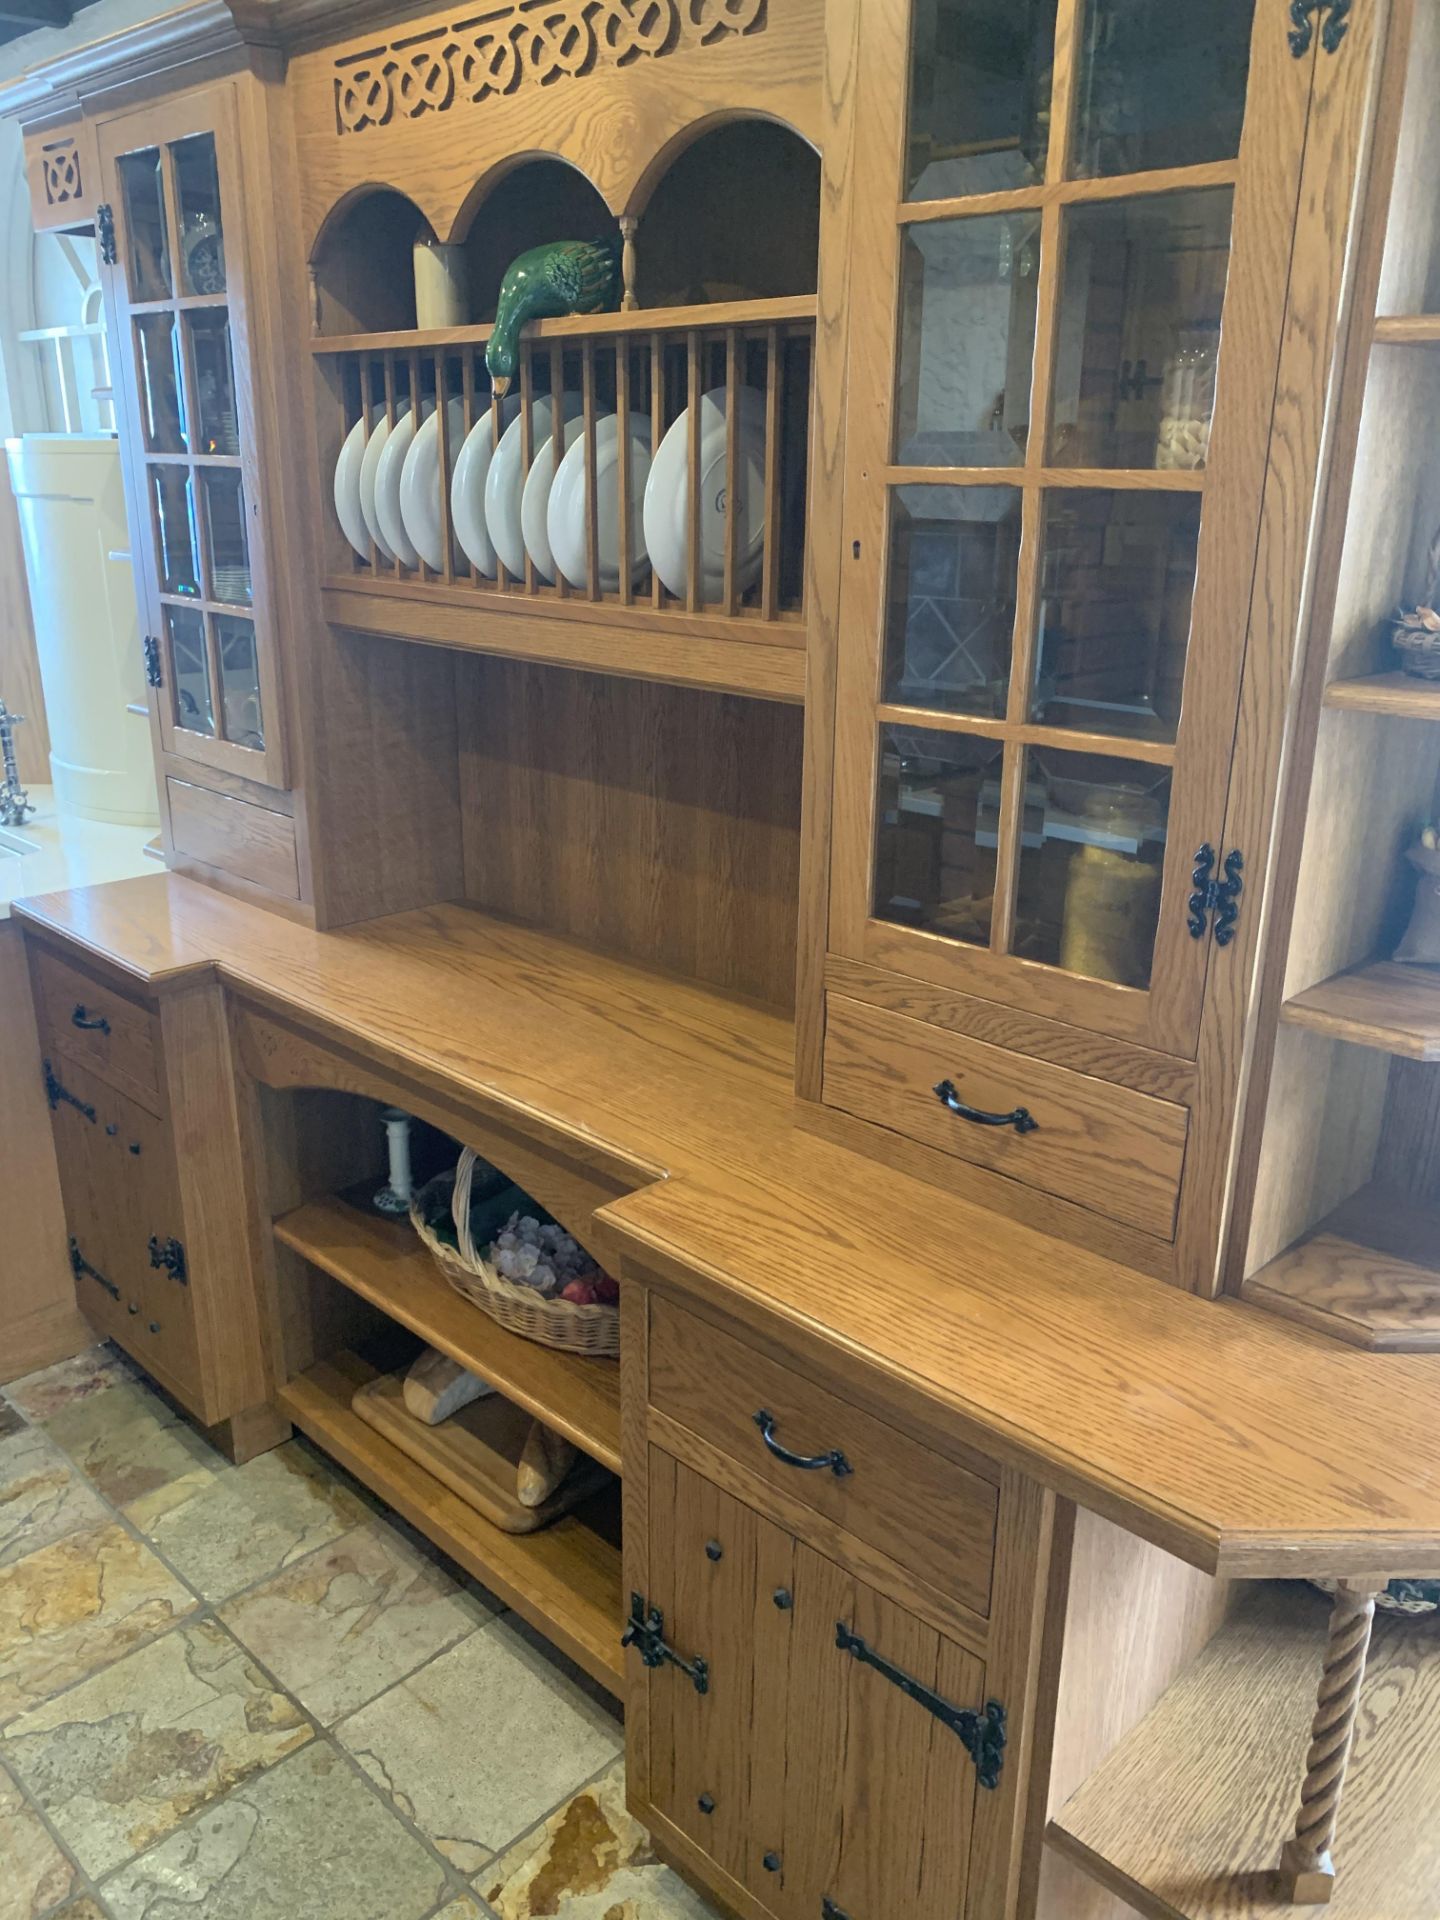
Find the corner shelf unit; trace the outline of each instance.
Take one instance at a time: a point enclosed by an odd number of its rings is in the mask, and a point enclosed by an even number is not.
[[[448,482],[440,488],[440,568],[389,561],[373,543],[363,559],[342,539],[329,506],[322,599],[327,617],[339,627],[422,642],[796,703],[804,700],[806,467],[816,298],[810,295],[545,319],[525,327],[512,392],[502,401],[492,393],[483,354],[491,326],[317,338],[311,343],[322,386],[322,478],[328,481],[344,437],[364,418],[363,436],[417,404],[424,418],[438,413],[439,470],[449,475],[464,440],[489,411],[492,447],[514,416],[520,418],[525,471],[540,448],[536,402],[563,391],[586,433],[585,580],[546,580],[527,553],[523,571],[511,574],[499,558],[491,578],[471,562],[455,539]],[[643,557],[641,485],[629,436],[617,436],[615,548],[642,556],[634,571],[620,565],[601,575],[594,424],[611,412],[643,417],[652,452],[683,415],[687,419],[683,495],[687,500],[683,591],[673,593]],[[701,504],[716,495],[725,525],[725,551],[701,565]],[[723,451],[705,447],[699,402],[712,393],[724,422]],[[726,503],[745,498],[763,503],[750,511],[751,551],[742,550],[741,518]],[[556,463],[567,446],[565,419],[551,418]],[[748,440],[737,422],[746,389],[753,392]]]
[[[560,1647],[600,1683],[618,1693],[623,1676],[620,1638],[624,1619],[618,1489],[613,1484],[535,1534],[512,1535],[496,1527],[351,1410],[354,1391],[376,1377],[374,1367],[347,1350],[311,1366],[280,1389],[279,1404],[301,1430]],[[496,1387],[502,1394],[558,1431],[614,1473],[620,1468],[619,1363],[552,1350],[509,1333],[448,1286],[407,1223],[383,1220],[356,1198],[338,1194],[306,1203],[274,1222],[276,1241]]]
[[[1275,1584],[1252,1589],[1208,1646],[1050,1822],[1046,1842],[1151,1920],[1276,1920],[1302,1912],[1278,1891],[1275,1880],[1282,1848],[1293,1833],[1327,1622],[1326,1599],[1303,1584]],[[1440,1620],[1379,1616],[1364,1687],[1376,1710],[1360,1713],[1341,1812],[1330,1920],[1431,1920],[1440,1865],[1440,1841],[1432,1811],[1440,1784],[1433,1731],[1440,1708]]]
[[[1418,1062],[1440,1062],[1440,971],[1424,966],[1377,962],[1335,976],[1289,999],[1282,1010],[1282,1021],[1349,1043]]]
[[[1440,1352],[1440,1210],[1372,1182],[1345,1201],[1291,1247],[1242,1284],[1243,1299],[1351,1344],[1378,1351]]]

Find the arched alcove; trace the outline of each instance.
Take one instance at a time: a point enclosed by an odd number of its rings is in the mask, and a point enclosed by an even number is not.
[[[479,324],[493,319],[503,274],[518,254],[556,240],[600,240],[617,236],[617,222],[600,194],[582,172],[563,160],[544,154],[527,156],[509,165],[502,174],[481,182],[457,219],[453,238],[466,249],[471,320]]]
[[[705,126],[687,135],[651,170],[649,195],[638,208],[637,292],[642,308],[813,293],[816,287],[820,194],[820,159],[813,147],[790,127],[769,120],[749,118]]]
[[[430,230],[426,216],[408,195],[378,184],[352,195],[329,214],[311,255],[318,332],[326,336],[411,329],[416,325],[413,249],[417,236]]]

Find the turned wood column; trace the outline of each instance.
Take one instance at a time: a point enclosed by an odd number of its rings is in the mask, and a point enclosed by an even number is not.
[[[1281,1893],[1295,1905],[1328,1903],[1333,1890],[1335,1870],[1331,1855],[1373,1627],[1376,1594],[1387,1584],[1383,1576],[1363,1575],[1339,1584],[1334,1600],[1295,1836],[1285,1847],[1280,1866]]]
[[[623,293],[621,303],[622,310],[635,310],[639,304],[635,289],[636,267],[635,240],[639,220],[633,215],[621,215],[619,219],[619,227],[622,238],[622,279]]]

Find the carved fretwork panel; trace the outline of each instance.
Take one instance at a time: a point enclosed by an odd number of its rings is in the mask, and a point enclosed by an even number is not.
[[[599,66],[621,67],[765,29],[766,0],[561,0],[518,3],[339,59],[334,80],[337,133],[347,134],[450,109],[589,74]]]
[[[83,199],[85,189],[79,152],[76,140],[69,136],[43,144],[41,151],[42,178],[46,202],[49,207],[69,206]]]

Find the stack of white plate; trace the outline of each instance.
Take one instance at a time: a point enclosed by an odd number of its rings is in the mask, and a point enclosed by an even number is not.
[[[501,563],[512,578],[524,577],[527,555],[539,579],[552,583],[558,575],[582,591],[588,586],[588,455],[580,395],[567,390],[560,399],[563,448],[558,464],[551,397],[541,395],[531,403],[531,464],[525,468],[518,398],[509,395],[499,406],[500,443],[494,444],[494,416],[488,407],[465,436],[461,398],[447,400],[446,427],[454,563],[494,579]],[[687,408],[653,451],[651,423],[643,413],[605,414],[595,422],[596,562],[600,590],[617,591],[624,565],[633,588],[650,564],[671,594],[685,598],[688,583],[689,425]],[[354,425],[342,446],[334,476],[335,511],[348,541],[368,561],[371,543],[384,561],[444,570],[439,416],[432,403],[423,401],[419,421],[408,401],[397,404],[393,425],[382,406]],[[736,502],[727,500],[728,442],[724,387],[704,393],[700,403],[700,591],[711,602],[724,591],[728,512],[736,511],[735,586],[741,593],[758,579],[763,559],[765,504],[763,395],[746,386],[737,393]],[[620,456],[622,431],[629,439],[629,554],[620,554]]]

